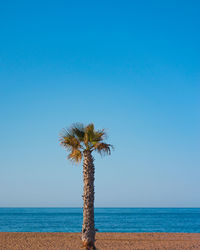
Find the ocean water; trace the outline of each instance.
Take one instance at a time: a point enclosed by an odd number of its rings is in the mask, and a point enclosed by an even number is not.
[[[196,233],[200,233],[200,208],[95,208],[95,216],[96,228],[101,232],[173,232]],[[0,232],[80,232],[82,224],[82,208],[0,208]]]

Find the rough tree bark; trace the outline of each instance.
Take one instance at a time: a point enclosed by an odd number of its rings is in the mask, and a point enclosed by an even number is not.
[[[93,162],[94,160],[89,149],[84,151],[83,172],[84,189],[83,196],[83,219],[82,232],[82,236],[83,246],[87,249],[95,249],[95,235],[94,214],[94,166]]]

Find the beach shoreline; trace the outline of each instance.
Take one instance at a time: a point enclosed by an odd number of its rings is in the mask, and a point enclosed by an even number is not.
[[[116,250],[127,249],[200,249],[200,233],[96,233],[96,245],[97,249],[112,249]],[[0,249],[13,250],[18,249],[23,250],[27,249],[31,250],[35,249],[40,250],[67,249],[75,250],[82,249],[81,233],[49,233],[21,232],[0,232]]]

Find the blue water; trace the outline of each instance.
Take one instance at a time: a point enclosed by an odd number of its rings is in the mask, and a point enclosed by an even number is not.
[[[96,228],[101,232],[175,232],[200,233],[200,208],[95,208],[95,216]],[[3,232],[80,232],[82,224],[82,208],[0,208],[0,231]]]

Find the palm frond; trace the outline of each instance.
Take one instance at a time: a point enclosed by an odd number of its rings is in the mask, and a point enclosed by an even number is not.
[[[94,134],[94,124],[90,123],[92,124],[87,125],[85,128],[84,142],[87,149],[88,147],[88,149],[92,146],[91,144],[92,138]]]
[[[89,125],[85,127],[85,131],[84,142],[86,146],[94,147],[93,146],[94,144],[98,142],[102,142],[103,140],[107,138],[106,132],[103,130],[95,130],[94,128],[94,124],[90,123],[92,124],[89,124]]]
[[[95,130],[91,139],[92,142],[99,142],[104,140],[104,138],[105,140],[107,136],[104,130],[97,130],[96,132]]]
[[[80,142],[73,134],[71,130],[67,130],[65,128],[60,136],[60,142],[62,146],[63,146],[68,150],[79,149],[81,146]]]
[[[106,154],[110,155],[111,153],[111,147],[112,149],[114,148],[113,145],[102,142],[100,143],[96,143],[94,146],[94,150],[101,154],[102,155],[106,155]]]
[[[72,152],[68,155],[68,159],[69,159],[74,162],[76,163],[80,163],[82,159],[82,152],[79,150],[76,149],[72,150]]]
[[[74,123],[71,128],[71,131],[74,136],[80,141],[82,142],[84,141],[85,129],[83,124],[81,123]]]

